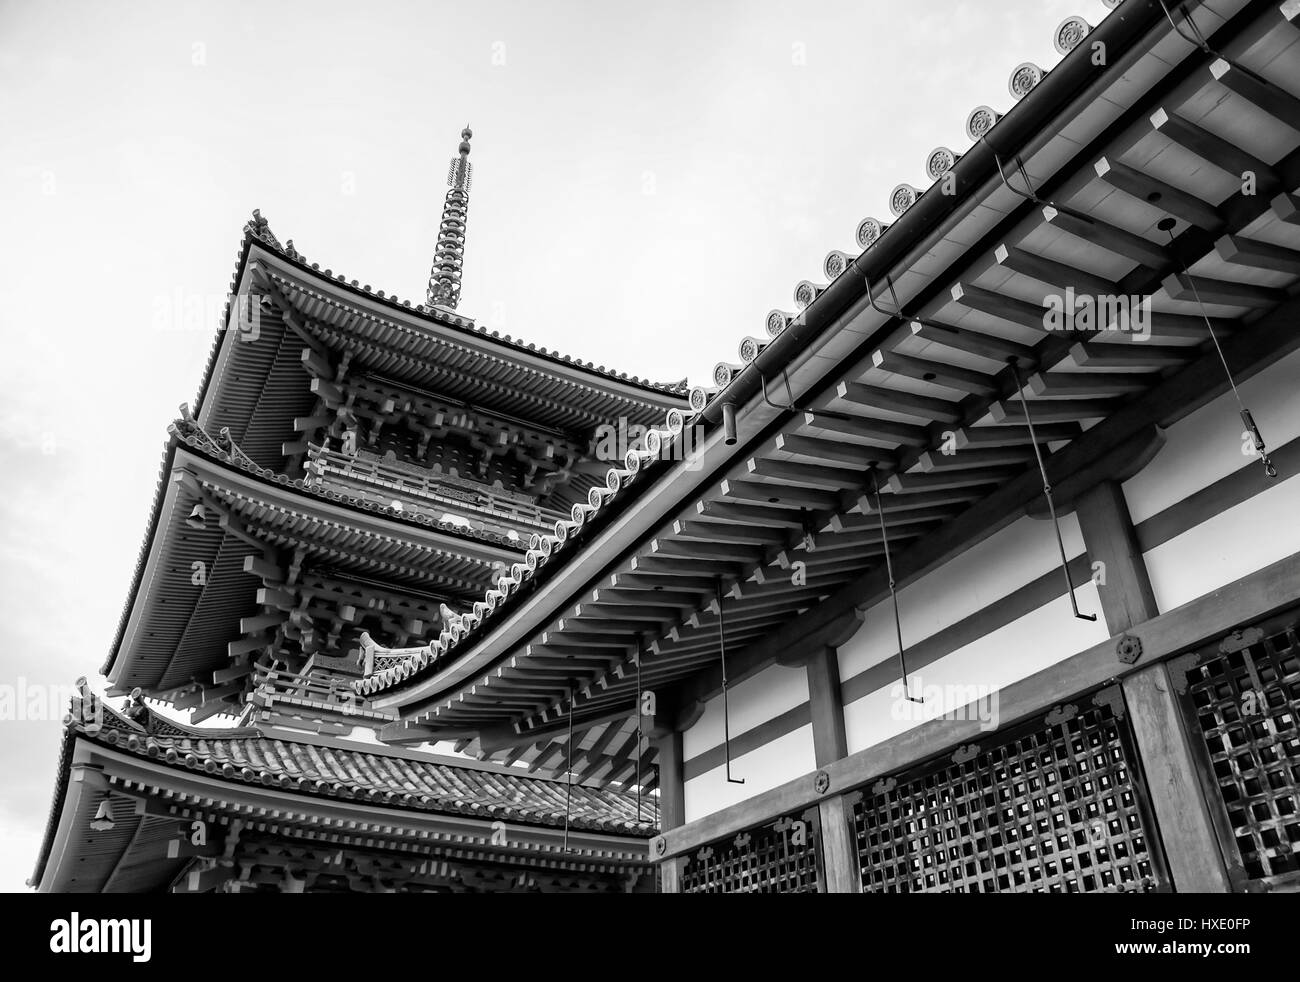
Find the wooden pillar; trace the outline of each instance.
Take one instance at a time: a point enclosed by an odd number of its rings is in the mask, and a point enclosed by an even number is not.
[[[1090,561],[1103,563],[1103,580],[1098,586],[1105,622],[1111,635],[1119,634],[1159,614],[1147,571],[1121,486],[1117,482],[1108,480],[1100,483],[1080,496],[1076,502],[1077,515]]]
[[[1230,887],[1208,806],[1201,793],[1190,740],[1164,663],[1155,663],[1123,679],[1122,688],[1174,885],[1182,892],[1227,892]],[[1122,490],[1117,482],[1105,481],[1081,495],[1076,503],[1079,522],[1090,560],[1104,563],[1104,581],[1098,587],[1103,614],[1112,637],[1158,615],[1154,594]]]
[[[683,764],[683,734],[675,730],[652,738],[657,751],[659,771],[659,812],[661,833],[685,824]],[[680,874],[683,861],[679,859],[670,859],[660,864],[663,893],[680,893]]]
[[[837,653],[835,647],[825,646],[813,654],[806,664],[816,765],[819,769],[848,755]],[[860,893],[860,868],[848,810],[842,794],[832,794],[818,803],[827,893]]]

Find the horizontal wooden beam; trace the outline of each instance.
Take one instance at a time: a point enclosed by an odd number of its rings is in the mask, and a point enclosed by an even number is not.
[[[1116,657],[1117,638],[1108,639],[998,691],[1001,728],[1004,729],[1106,683],[1214,639],[1239,625],[1254,622],[1292,603],[1300,596],[1300,554],[1296,554],[1128,630],[1141,642],[1142,657],[1130,666]],[[666,831],[652,852],[663,859],[678,856],[716,840],[810,806],[829,793],[843,793],[937,755],[954,746],[985,738],[984,723],[974,714],[952,716],[926,722],[889,739],[823,766],[820,771],[829,778],[829,790],[818,787],[812,772],[691,823]]]
[[[1003,362],[1014,357],[1021,366],[1031,366],[1037,363],[1037,356],[1033,347],[1001,337],[980,332],[964,327],[960,330],[928,322],[912,321],[909,326],[913,336],[921,340],[998,362]]]
[[[1231,264],[1250,268],[1283,273],[1293,276],[1300,276],[1300,252],[1269,243],[1234,235],[1226,235],[1216,241],[1215,246],[1219,256]]]
[[[870,443],[879,443],[890,449],[900,443],[911,446],[925,446],[930,440],[925,426],[881,419],[850,417],[829,412],[806,412],[804,416],[805,425],[840,434],[844,436],[858,438]]]
[[[1215,230],[1223,226],[1224,220],[1217,210],[1206,201],[1122,163],[1102,157],[1093,165],[1097,175],[1109,184],[1131,196],[1188,223],[1207,230]]]

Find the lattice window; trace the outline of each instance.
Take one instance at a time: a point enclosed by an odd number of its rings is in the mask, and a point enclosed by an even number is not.
[[[1115,687],[959,749],[954,753],[893,775],[850,797],[863,892],[1080,892],[1167,889],[1167,879],[1120,692]]]
[[[1235,889],[1300,886],[1300,729],[1300,643],[1294,621],[1280,626],[1276,622],[1235,632],[1213,649],[1175,659],[1170,670],[1192,735],[1205,755],[1198,761],[1202,781]]]
[[[732,838],[711,843],[687,858],[680,883],[682,893],[806,893],[819,892],[824,879],[821,871],[820,828],[817,809],[813,808],[799,815],[787,816],[775,822],[749,829]]]

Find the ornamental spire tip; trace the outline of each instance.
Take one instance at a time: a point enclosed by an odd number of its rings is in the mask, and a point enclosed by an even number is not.
[[[472,132],[467,124],[462,131],[457,156],[450,161],[447,180],[449,190],[445,199],[434,262],[430,275],[427,294],[427,305],[455,309],[459,301],[466,229],[466,214],[473,167],[468,160]]]

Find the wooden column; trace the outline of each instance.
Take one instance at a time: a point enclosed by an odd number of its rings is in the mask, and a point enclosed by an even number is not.
[[[659,771],[659,810],[661,834],[685,824],[683,765],[683,734],[675,730],[652,738],[657,751]],[[680,893],[680,875],[683,859],[670,859],[660,864],[663,893]]]
[[[847,756],[847,746],[837,653],[835,647],[825,646],[813,654],[806,665],[816,765],[819,769]],[[849,814],[843,794],[832,794],[818,802],[827,893],[860,893],[860,875],[858,858]]]
[[[1201,793],[1194,762],[1192,745],[1176,701],[1167,667],[1161,661],[1124,678],[1122,687],[1175,889],[1185,892],[1229,892],[1229,883],[1207,804]],[[1113,637],[1158,615],[1154,594],[1122,490],[1116,481],[1104,481],[1077,498],[1077,514],[1090,560],[1104,563],[1104,582],[1098,585],[1103,615]]]
[[[1080,496],[1076,502],[1077,515],[1090,561],[1104,563],[1104,580],[1098,586],[1105,622],[1111,635],[1119,634],[1159,614],[1153,591],[1121,486],[1117,482],[1108,480],[1100,483]]]

